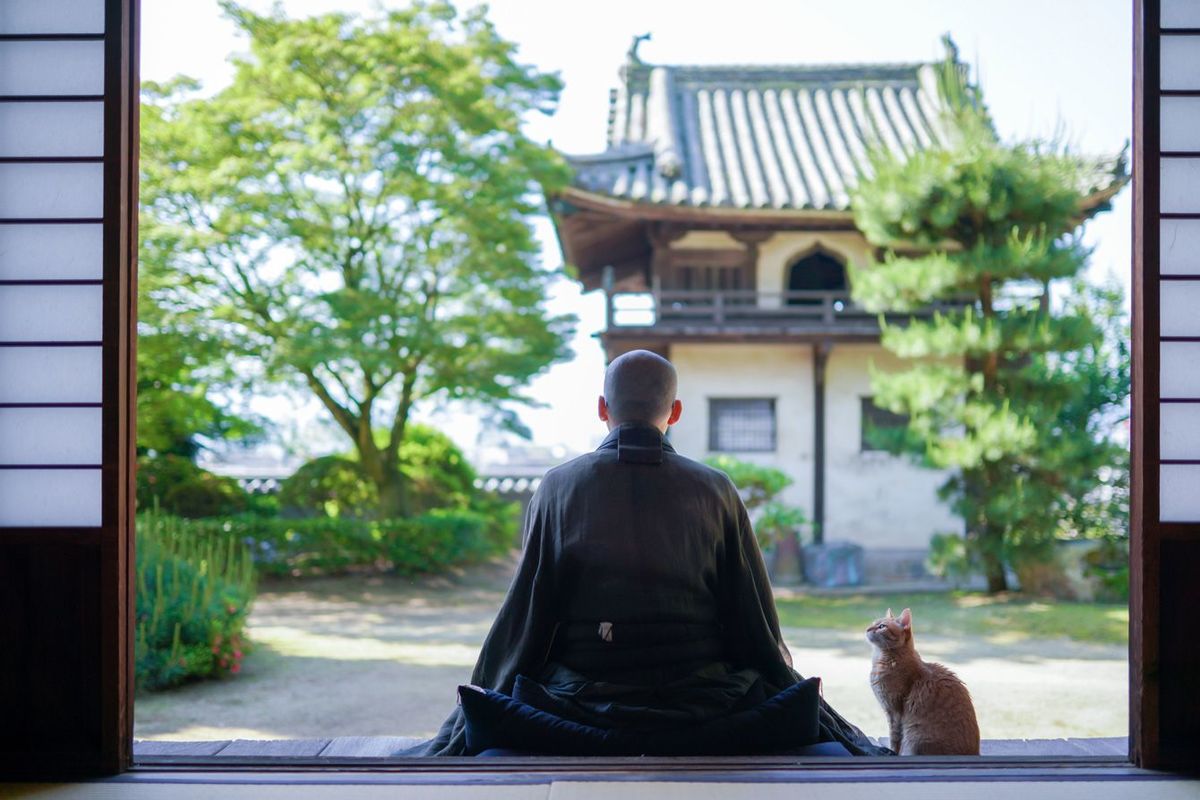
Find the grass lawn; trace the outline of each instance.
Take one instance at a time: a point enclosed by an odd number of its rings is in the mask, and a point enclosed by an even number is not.
[[[996,641],[1018,641],[1023,639],[1066,637],[1078,641],[1102,644],[1126,644],[1128,632],[1128,606],[1121,604],[1112,604],[1052,601],[1009,594],[995,596],[959,592],[835,596],[815,595],[776,596],[782,627],[851,630],[861,630],[891,607],[896,615],[902,608],[911,607],[914,617],[914,628],[919,632],[934,632],[942,636],[968,636],[983,637]]]

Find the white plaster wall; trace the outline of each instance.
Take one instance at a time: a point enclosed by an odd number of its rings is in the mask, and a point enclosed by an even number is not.
[[[826,403],[826,541],[849,540],[867,547],[926,547],[933,532],[961,532],[964,524],[936,495],[937,487],[946,480],[947,472],[924,468],[906,458],[875,451],[861,452],[861,397],[872,395],[870,380],[870,363],[883,370],[904,369],[903,363],[876,343],[838,343],[833,346],[827,366]]]
[[[679,374],[678,396],[683,404],[683,415],[671,433],[671,441],[680,453],[699,460],[711,454],[708,448],[708,398],[776,398],[777,450],[773,453],[732,453],[745,460],[782,469],[796,480],[784,496],[788,501],[802,507],[811,515],[813,399],[811,347],[797,344],[672,344],[670,356]]]
[[[745,245],[732,237],[729,233],[722,231],[708,231],[694,230],[688,232],[670,245],[672,249],[743,249]]]
[[[870,395],[869,362],[885,369],[900,366],[879,344],[835,344],[827,368],[826,411],[826,541],[848,540],[869,547],[924,548],[935,531],[961,531],[962,524],[936,496],[936,489],[946,475],[916,465],[903,458],[876,452],[860,453],[861,397]],[[699,460],[710,454],[708,447],[708,398],[745,397],[776,399],[777,449],[775,453],[735,453],[739,458],[785,470],[796,481],[784,494],[785,499],[812,514],[813,462],[813,370],[811,344],[722,344],[673,344],[670,355],[679,372],[679,396],[685,409],[670,437],[679,452]]]

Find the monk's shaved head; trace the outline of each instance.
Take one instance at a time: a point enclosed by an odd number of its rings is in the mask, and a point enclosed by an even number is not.
[[[669,415],[676,397],[677,385],[677,375],[674,366],[665,358],[647,350],[633,350],[614,359],[607,368],[604,385],[604,397],[612,423],[637,422],[656,424]]]

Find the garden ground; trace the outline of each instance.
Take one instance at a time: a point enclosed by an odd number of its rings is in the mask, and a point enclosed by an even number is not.
[[[498,561],[441,578],[413,580],[377,576],[298,580],[263,584],[247,628],[255,647],[239,676],[136,697],[136,739],[259,739],[432,734],[454,704],[454,686],[466,682],[512,570],[512,562]],[[1127,656],[1124,637],[1128,611],[1120,606],[1048,603],[1009,597],[994,599],[974,595],[788,596],[778,601],[785,634],[799,672],[823,677],[825,699],[871,735],[886,735],[886,722],[867,684],[870,652],[862,634],[867,624],[887,607],[912,606],[918,647],[926,658],[941,661],[956,670],[971,689],[985,739],[1124,736],[1127,730]]]

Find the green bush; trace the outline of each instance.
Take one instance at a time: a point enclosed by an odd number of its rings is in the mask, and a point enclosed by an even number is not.
[[[766,549],[788,537],[798,536],[800,530],[810,523],[803,510],[778,499],[778,495],[795,481],[782,470],[741,460],[729,455],[717,455],[705,458],[704,463],[725,473],[739,490],[753,523],[755,534],[761,548]]]
[[[251,504],[250,497],[235,480],[212,473],[197,466],[187,458],[176,455],[162,455],[154,457],[143,456],[138,459],[136,482],[136,494],[138,506],[145,511],[157,507],[168,514],[189,518],[198,518],[233,515],[247,511]]]
[[[1111,536],[1103,539],[1099,547],[1085,556],[1085,575],[1097,584],[1096,599],[1101,601],[1116,602],[1129,602],[1129,541],[1127,537]]]
[[[180,525],[201,541],[231,537],[247,546],[259,571],[265,575],[286,576],[340,573],[357,569],[388,570],[405,575],[440,572],[453,565],[476,561],[509,549],[515,538],[515,524],[502,521],[516,517],[509,503],[496,506],[507,513],[491,516],[472,511],[441,509],[401,520],[367,520],[351,518],[322,518],[290,519],[244,516],[221,519],[179,521]]]
[[[508,501],[491,492],[479,492],[473,499],[469,510],[485,518],[487,540],[491,543],[495,552],[503,552],[521,547],[522,526],[523,521],[521,504],[514,501]]]
[[[378,504],[378,493],[376,487],[367,477],[358,463],[347,456],[333,455],[314,459],[305,463],[292,475],[282,482],[278,496],[280,506],[286,513],[294,515],[339,518],[345,517],[360,518],[372,516]]]
[[[752,512],[776,498],[780,493],[794,482],[792,478],[781,470],[745,461],[729,455],[716,455],[704,458],[704,463],[725,473],[740,491],[747,509]]]
[[[476,474],[463,454],[450,438],[429,426],[415,424],[410,426],[398,453],[399,467],[408,482],[407,490],[412,513],[417,514],[436,509],[473,509],[478,493],[474,485]],[[378,489],[352,455],[330,455],[311,460],[303,465],[281,485],[279,498],[283,510],[293,516],[349,517],[366,518],[374,516],[378,505]]]
[[[248,644],[242,632],[255,592],[255,575],[250,553],[243,543],[230,535],[196,535],[198,523],[153,513],[138,516],[136,531],[136,610],[135,669],[137,686],[148,689],[163,689],[196,679],[219,677],[239,672]]]
[[[410,499],[414,512],[418,513],[437,509],[469,509],[477,493],[474,485],[476,473],[462,452],[449,437],[428,426],[416,424],[410,426],[399,452],[400,469],[409,480]]]
[[[476,561],[496,553],[497,548],[488,536],[487,518],[475,512],[448,509],[431,511],[409,520],[392,520],[380,524],[381,537],[386,544],[392,570],[403,575],[441,571],[456,564]]]

